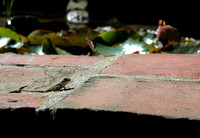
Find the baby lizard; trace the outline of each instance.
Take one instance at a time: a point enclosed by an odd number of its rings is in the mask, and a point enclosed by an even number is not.
[[[48,89],[45,91],[44,92],[56,91],[61,89],[65,87],[65,86],[72,80],[68,78],[64,78],[61,82]]]

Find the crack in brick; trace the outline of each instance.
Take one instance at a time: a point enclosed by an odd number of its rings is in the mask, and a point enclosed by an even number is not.
[[[26,86],[23,86],[16,90],[8,92],[11,93],[20,93],[24,90],[23,89],[27,87],[29,85],[24,85]]]

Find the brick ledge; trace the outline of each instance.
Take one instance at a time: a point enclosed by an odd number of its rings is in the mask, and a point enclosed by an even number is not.
[[[89,109],[93,110],[118,111],[130,112],[140,114],[146,114],[174,118],[185,118],[199,120],[200,118],[200,102],[199,104],[200,98],[200,55],[162,55],[158,54],[154,55],[127,55],[111,58],[94,57],[74,56],[60,56],[56,55],[42,56],[23,56],[12,54],[1,54],[0,57],[0,92],[0,109],[13,108],[31,108],[40,109],[41,106],[45,105],[44,107],[48,109],[52,109],[56,108],[61,109],[66,109],[70,108],[75,109]],[[19,91],[23,86],[27,85],[31,86],[34,81],[53,75],[58,75],[60,71],[65,72],[71,77],[73,82],[83,79],[79,86],[77,84],[75,89],[68,91],[43,93],[27,92]],[[25,65],[39,65],[36,67],[29,68]],[[56,68],[47,69],[50,66],[55,66]],[[165,79],[167,78],[177,78],[173,80]],[[46,69],[39,66],[48,66]],[[65,67],[60,70],[59,66]],[[24,65],[22,66],[14,66],[16,65]],[[79,78],[79,74],[83,78]],[[76,67],[73,69],[69,67]],[[148,77],[151,79],[144,79]],[[136,76],[142,76],[137,78]]]

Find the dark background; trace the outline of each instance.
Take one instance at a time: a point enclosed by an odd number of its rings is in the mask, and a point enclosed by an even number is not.
[[[199,18],[200,8],[199,4],[197,2],[187,1],[188,2],[182,1],[183,2],[177,1],[164,0],[154,1],[150,0],[146,1],[142,0],[131,0],[133,1],[124,0],[112,1],[114,2],[107,5],[106,0],[102,0],[97,3],[96,0],[89,0],[89,5],[88,9],[92,11],[90,15],[93,17],[100,18],[98,17],[105,18],[111,16],[117,16],[120,21],[122,22],[134,24],[155,25],[157,25],[160,18],[161,19],[166,20],[166,23],[171,25],[177,27],[180,32],[181,32],[182,36],[184,36],[200,38],[200,33],[199,35],[200,29],[200,22]],[[104,6],[105,3],[107,6]]]
[[[158,24],[158,20],[161,19],[166,20],[166,23],[171,25],[177,27],[180,32],[182,36],[194,37],[195,38],[200,38],[200,33],[199,35],[200,28],[199,23],[200,25],[199,16],[199,6],[198,1],[194,2],[190,1],[187,2],[183,1],[182,2],[166,0],[155,1],[133,0],[88,0],[89,5],[88,5],[87,9],[89,12],[91,19],[96,20],[106,20],[111,18],[116,17],[120,20],[120,22],[132,24],[154,25],[154,26]],[[52,14],[57,14],[65,16],[66,12],[66,8],[68,0],[51,1],[47,0],[17,0],[14,2],[13,11],[26,13],[33,12],[38,12],[47,14],[51,15]],[[2,11],[2,6],[0,8]]]
[[[85,109],[58,109],[55,116],[54,121],[50,110],[45,110],[37,112],[32,108],[20,108],[15,110],[11,109],[0,110],[0,120],[1,124],[0,129],[1,135],[3,135],[7,138],[17,137],[24,138],[33,138],[64,138],[72,136],[75,137],[96,137],[97,135],[101,137],[118,137],[116,136],[128,137],[132,136],[133,137],[157,137],[180,137],[181,134],[187,137],[194,137],[199,135],[199,130],[200,122],[196,120],[181,119],[165,118],[158,116],[138,114],[122,112],[96,111]]]

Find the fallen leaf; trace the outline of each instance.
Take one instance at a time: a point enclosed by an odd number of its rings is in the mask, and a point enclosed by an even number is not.
[[[52,43],[50,39],[45,39],[47,40],[43,41],[42,48],[42,50],[45,54],[50,55],[54,54],[59,55],[71,55],[71,53],[70,53],[59,48],[58,48],[53,44]]]
[[[28,38],[30,44],[39,45],[43,43],[46,39],[50,39],[52,43],[53,44],[58,47],[62,48],[74,46],[85,48],[88,46],[87,41],[86,43],[85,38],[87,38],[91,40],[93,40],[97,37],[99,33],[94,31],[90,28],[82,28],[73,32],[68,36],[64,36],[67,34],[65,30],[62,35],[61,32],[55,33],[57,32],[52,32],[45,30],[36,30],[29,35]]]
[[[0,49],[0,53],[5,53],[10,52],[18,54],[21,54],[30,53],[28,54],[33,53],[31,54],[36,53],[34,51],[27,48],[26,47],[14,48],[6,46],[5,46],[1,48]]]
[[[32,32],[28,37],[29,44],[36,45],[41,45],[43,42],[44,41],[47,39],[52,39],[50,40],[55,39],[60,37],[62,37],[57,34],[57,33],[47,30],[36,30]]]
[[[96,44],[95,49],[99,55],[105,56],[106,57],[116,55],[114,56],[118,56],[126,54],[132,54],[136,52],[139,52],[141,54],[145,54],[149,53],[149,51],[147,45],[139,39],[134,38],[130,38],[128,39],[123,43],[110,47],[111,46],[107,46],[103,44]]]
[[[129,37],[134,36],[139,36],[139,34],[132,28],[119,28],[114,30],[108,31],[106,31],[100,34],[97,39],[99,40],[97,41],[101,41],[102,40],[108,44],[106,45],[110,45],[111,46],[117,43],[122,42],[128,39]]]
[[[189,42],[183,42],[185,43],[179,42],[181,43],[176,43],[168,47],[169,48],[162,52],[164,53],[179,54],[200,54],[200,44],[196,43],[196,44],[192,42],[193,43]]]
[[[88,47],[88,43],[84,40],[87,38],[93,41],[99,34],[99,33],[94,31],[90,28],[82,28],[80,29],[79,29],[75,31],[69,36],[64,39],[61,39],[61,38],[53,40],[52,43],[58,46],[58,47],[62,47],[63,49],[63,47],[74,46],[85,48]]]
[[[9,28],[1,27],[0,28],[0,36],[5,37],[9,37],[14,40],[18,42],[21,42],[23,38],[23,42],[26,42],[24,43],[28,42],[28,41],[27,37],[17,33],[17,32],[14,31]]]

